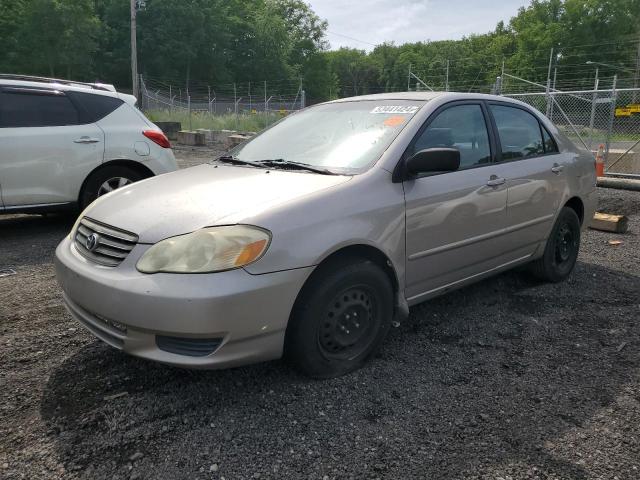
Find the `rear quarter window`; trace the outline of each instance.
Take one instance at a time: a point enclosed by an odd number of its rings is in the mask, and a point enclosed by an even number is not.
[[[79,108],[82,123],[93,123],[102,119],[117,109],[124,103],[121,99],[108,96],[79,92],[67,92],[67,94]]]

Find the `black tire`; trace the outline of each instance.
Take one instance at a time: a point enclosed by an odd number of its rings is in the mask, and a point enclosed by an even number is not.
[[[123,166],[109,166],[98,170],[90,175],[87,179],[80,196],[79,203],[81,209],[85,208],[92,202],[100,196],[100,187],[111,179],[122,178],[127,179],[131,183],[135,182],[144,178],[142,174],[130,168]]]
[[[554,225],[546,244],[544,253],[542,257],[531,264],[531,271],[536,278],[545,281],[557,283],[567,278],[574,268],[579,252],[581,230],[580,225],[580,221],[575,211],[568,207],[563,207]]]
[[[306,375],[315,378],[330,378],[342,375],[357,369],[378,349],[389,330],[393,315],[393,287],[386,273],[371,261],[360,259],[344,259],[321,267],[313,275],[297,299],[287,331],[285,342],[285,356],[292,365]]]

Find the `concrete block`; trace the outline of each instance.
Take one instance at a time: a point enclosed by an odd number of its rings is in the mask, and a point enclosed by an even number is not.
[[[204,134],[198,132],[190,131],[179,131],[177,135],[177,142],[185,145],[194,146],[202,146],[206,145],[206,140]]]
[[[219,131],[213,131],[212,134],[213,141],[216,142],[225,143],[227,138],[228,137],[237,133],[237,132],[230,130],[221,130]]]
[[[178,132],[182,129],[180,122],[155,122],[155,126],[156,124],[170,140],[177,140],[177,136]]]
[[[229,135],[226,140],[225,143],[225,147],[228,149],[232,148],[247,140],[251,138],[251,136],[240,134],[235,134],[233,135]]]
[[[205,140],[208,142],[213,142],[214,140],[214,132],[213,130],[205,129],[197,129],[196,132],[201,133],[205,136]]]

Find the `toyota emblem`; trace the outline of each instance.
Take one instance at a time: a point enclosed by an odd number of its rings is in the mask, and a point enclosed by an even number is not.
[[[91,233],[86,239],[85,246],[88,250],[92,252],[98,248],[99,244],[99,235],[95,233]]]

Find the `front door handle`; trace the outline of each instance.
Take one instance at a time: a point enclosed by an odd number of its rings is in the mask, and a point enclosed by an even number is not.
[[[494,187],[502,185],[506,182],[506,179],[492,175],[488,181],[486,182],[487,186]]]
[[[558,174],[562,172],[565,166],[555,163],[551,169],[552,172]]]
[[[85,144],[98,143],[100,140],[96,138],[92,138],[87,136],[84,136],[74,140],[74,143]]]

